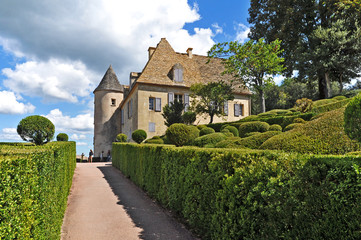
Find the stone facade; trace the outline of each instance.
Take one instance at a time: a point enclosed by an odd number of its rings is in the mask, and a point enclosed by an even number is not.
[[[100,151],[108,152],[106,148],[111,148],[111,143],[115,138],[118,133],[125,133],[131,140],[131,133],[137,129],[142,129],[146,131],[149,138],[158,135],[163,135],[167,129],[164,123],[164,119],[162,115],[163,107],[175,99],[180,99],[187,104],[191,103],[190,94],[190,86],[195,83],[206,83],[218,81],[230,81],[232,76],[220,74],[225,70],[220,59],[211,59],[211,61],[205,56],[194,55],[191,48],[187,49],[187,53],[176,53],[170,45],[167,40],[163,38],[156,48],[150,47],[148,51],[149,59],[146,65],[141,73],[130,73],[130,85],[120,87],[114,83],[107,84],[116,86],[118,94],[111,90],[102,90],[108,93],[101,93],[100,89],[103,80],[94,92],[95,96],[95,116],[94,121],[95,127],[94,136],[95,156],[99,156]],[[250,93],[248,89],[244,88],[237,88],[234,92],[235,99],[232,101],[228,101],[228,115],[221,118],[215,116],[213,122],[232,121],[238,120],[249,115],[251,110],[250,101]],[[114,94],[122,95],[115,101],[121,100],[121,104],[114,109],[108,106],[109,100],[115,99]],[[208,116],[199,116],[195,123],[198,124],[205,124],[209,122]],[[106,125],[113,109],[114,111],[114,121],[110,121],[115,125]],[[107,79],[117,80],[115,76]],[[102,131],[98,130],[103,126]],[[236,113],[234,109],[239,109]],[[113,134],[109,134],[111,130]],[[103,134],[107,131],[107,135]],[[107,116],[100,116],[103,114]]]

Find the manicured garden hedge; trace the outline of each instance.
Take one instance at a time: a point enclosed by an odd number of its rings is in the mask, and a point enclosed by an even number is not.
[[[76,151],[75,142],[55,142],[40,146],[33,146],[18,144],[0,144],[0,239],[60,239],[60,234],[63,218],[67,203],[67,199],[71,185],[76,162]]]
[[[165,206],[180,215],[204,239],[361,239],[361,169],[361,156],[323,156],[303,155],[271,151],[224,149],[202,149],[191,147],[176,147],[156,145],[141,145],[118,143],[113,143],[113,165]]]

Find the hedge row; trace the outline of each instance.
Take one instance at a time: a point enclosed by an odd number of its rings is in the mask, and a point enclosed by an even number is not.
[[[343,100],[334,102],[316,107],[315,107],[310,111],[316,115],[317,114],[319,114],[330,111],[340,108],[348,104],[351,99],[345,99]]]
[[[33,146],[17,144],[0,144],[0,239],[60,239],[60,234],[63,217],[66,207],[67,199],[71,185],[76,162],[76,151],[75,142],[55,142],[40,146]]]
[[[118,168],[128,177],[164,205],[184,218],[189,225],[204,239],[361,239],[361,169],[361,157],[353,156],[321,156],[303,155],[268,151],[224,149],[202,149],[190,147],[178,147],[113,143],[113,165]]]

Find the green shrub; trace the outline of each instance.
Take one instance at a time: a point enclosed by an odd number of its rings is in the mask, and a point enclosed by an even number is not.
[[[248,137],[256,135],[261,134],[260,132],[249,132],[251,133],[246,133],[244,137]]]
[[[216,144],[216,143],[221,141],[227,138],[223,133],[213,133],[209,134],[202,136],[199,137],[194,140],[194,145],[199,147],[203,147],[208,144]]]
[[[313,108],[312,112],[315,114],[319,114],[330,111],[341,108],[345,106],[349,103],[350,99],[343,99],[345,100],[338,101],[334,101],[327,104],[321,105],[317,107]]]
[[[121,133],[119,134],[118,134],[116,138],[116,142],[127,142],[127,135],[122,133]]]
[[[232,126],[227,126],[223,129],[226,129],[230,131],[233,135],[233,136],[238,137],[239,135],[238,129],[236,127]]]
[[[139,144],[144,141],[147,137],[147,133],[143,130],[142,129],[139,129],[135,130],[132,134],[132,139]]]
[[[164,144],[164,141],[160,138],[153,138],[145,140],[145,143],[154,144]]]
[[[315,107],[318,107],[324,105],[325,105],[339,101],[335,99],[320,99],[322,100],[318,100],[313,103],[314,108]]]
[[[224,129],[220,131],[222,132],[220,133],[222,133],[227,137],[234,137],[233,133],[231,133],[228,129]]]
[[[269,132],[259,133],[248,137],[236,139],[231,141],[226,142],[228,143],[222,141],[222,143],[216,144],[215,147],[218,148],[228,145],[227,147],[238,148],[246,148],[257,149],[268,139],[272,137],[281,133],[280,131],[267,131]]]
[[[284,132],[290,131],[291,130],[295,128],[303,125],[303,123],[293,123],[291,124],[290,124],[284,128]]]
[[[360,169],[361,159],[356,156],[316,156],[267,151],[236,149],[220,149],[178,148],[163,146],[125,144],[113,143],[113,164],[152,197],[185,220],[196,233],[204,239],[360,239],[361,213]]]
[[[190,136],[189,141],[184,145],[193,145],[193,143],[196,138],[200,136],[200,131],[196,126],[190,125],[188,127],[190,131]]]
[[[216,131],[214,129],[209,127],[204,127],[206,128],[202,128],[200,131],[199,135],[202,136],[213,133]]]
[[[221,132],[225,127],[230,126],[229,124],[223,124],[220,129]]]
[[[213,128],[215,131],[215,132],[219,132],[221,131],[221,127],[225,124],[221,122],[222,123],[215,123],[207,124],[207,127]]]
[[[0,220],[0,239],[60,239],[61,230],[64,214],[67,204],[67,199],[72,183],[73,174],[76,164],[76,149],[75,142],[55,142],[40,146],[34,146],[14,144],[0,144]]]
[[[25,118],[20,121],[17,127],[17,132],[24,141],[32,142],[36,144],[37,145],[41,145],[45,143],[50,142],[53,138],[55,132],[55,128],[52,122],[48,119],[44,117],[37,115],[32,115],[34,116],[29,116]]]
[[[331,99],[334,99],[338,101],[344,100],[348,98],[347,97],[340,95],[341,96],[336,96]]]
[[[346,134],[352,139],[359,141],[357,142],[361,142],[361,94],[359,94],[359,95],[355,97],[350,101],[345,110],[344,115],[344,125]]]
[[[197,125],[197,128],[200,130],[208,126],[204,125]]]
[[[185,111],[182,115],[182,120],[184,124],[189,124],[187,125],[193,124],[196,120],[196,114],[195,112],[187,111],[186,113]]]
[[[244,123],[239,126],[239,135],[240,137],[244,137],[246,133],[255,132],[266,132],[269,128],[269,124],[265,122],[255,121],[253,122],[248,122]]]
[[[280,125],[276,124],[272,124],[271,126],[270,124],[270,127],[268,131],[282,131],[282,127]]]
[[[344,121],[343,112],[344,114],[344,108],[324,113],[321,117],[309,122],[307,122],[300,127],[296,128],[291,131],[285,132],[278,136],[272,137],[262,144],[261,149],[269,149],[280,150],[304,153],[325,154],[344,154],[348,152],[356,151],[360,150],[360,145],[356,141],[352,140],[345,134],[343,125]]]
[[[184,145],[191,140],[192,136],[191,129],[186,125],[177,123],[172,125],[166,130],[166,134],[168,141],[177,146],[182,146]]]
[[[301,98],[301,99],[296,100],[295,108],[296,110],[302,112],[300,113],[305,113],[311,111],[313,107],[313,101],[310,99],[305,98]]]
[[[59,141],[68,141],[68,135],[65,133],[59,133],[56,138],[58,142]]]
[[[293,121],[293,123],[302,123],[302,124],[306,122],[304,119],[300,118],[295,118]]]

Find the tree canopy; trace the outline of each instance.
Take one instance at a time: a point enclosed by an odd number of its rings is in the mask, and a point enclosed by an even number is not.
[[[25,118],[20,121],[17,127],[17,132],[24,141],[32,142],[36,144],[37,145],[41,145],[45,143],[49,142],[53,139],[55,131],[55,127],[52,122],[48,119],[44,117],[37,115],[32,115],[34,116],[29,116]]]

